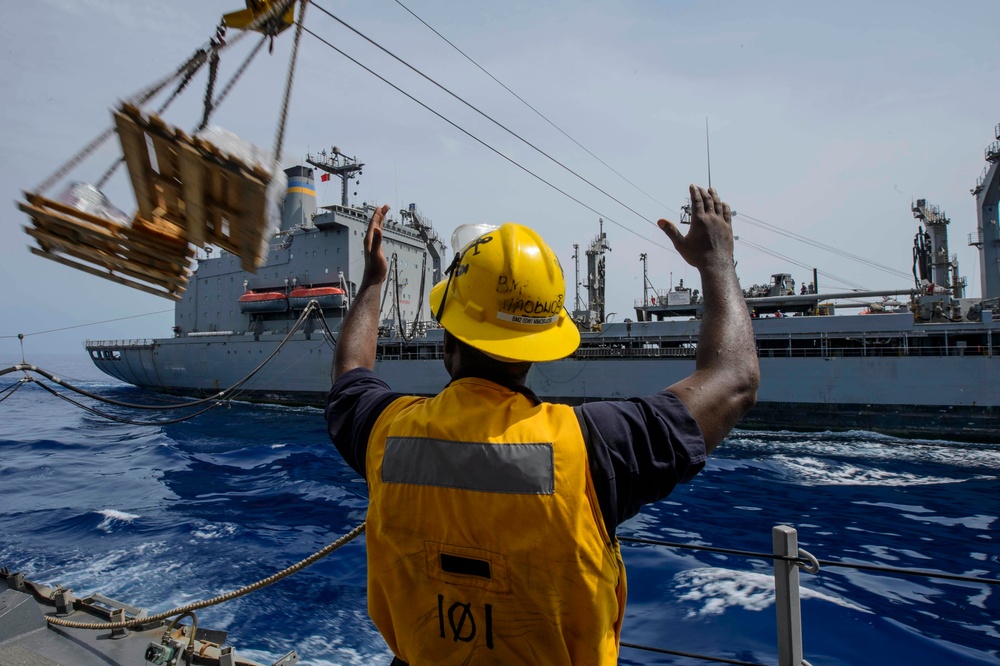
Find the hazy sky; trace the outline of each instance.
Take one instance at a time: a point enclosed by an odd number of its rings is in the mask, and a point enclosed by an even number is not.
[[[393,0],[317,1],[320,6],[374,40],[609,194],[610,198],[474,112],[310,5],[306,27],[515,162],[520,168],[404,96],[309,34],[304,34],[282,157],[286,167],[300,162],[307,152],[336,146],[366,163],[355,199],[402,207],[414,201],[446,239],[460,223],[516,221],[537,228],[556,250],[572,283],[574,242],[584,250],[604,217],[610,244],[608,309],[619,322],[642,296],[642,251],[648,254],[649,279],[658,288],[698,282],[653,223],[661,215],[677,219],[690,183],[706,184],[706,118],[710,126],[712,183],[736,211],[738,272],[745,287],[784,270],[800,282],[817,266],[823,290],[907,288],[915,221],[910,211],[912,199],[925,198],[951,217],[950,245],[969,281],[969,295],[980,295],[978,254],[966,244],[975,227],[973,187],[1000,116],[995,0],[940,2],[688,2],[450,2],[406,0],[402,3],[544,115],[545,120],[506,91]],[[159,314],[26,337],[26,354],[82,351],[82,340],[169,336],[173,303],[30,255],[25,216],[13,206],[21,191],[33,189],[110,123],[110,107],[177,67],[212,35],[222,14],[242,7],[237,0],[114,1],[108,0],[36,0],[7,4],[2,35],[0,186],[9,211],[0,224],[0,359],[20,358],[16,333],[33,333],[150,313]],[[273,146],[292,35],[290,30],[276,39],[273,54],[262,53],[215,117],[216,123],[266,148]],[[205,81],[201,75],[166,117],[186,130],[198,124]],[[101,153],[69,174],[72,180],[95,181],[120,153],[114,138]],[[884,271],[768,230],[756,221],[868,259]],[[222,78],[228,78],[255,37],[249,37],[222,55]],[[106,190],[118,208],[133,210],[129,186],[121,175]],[[319,186],[319,204],[332,203],[340,192],[330,184]],[[534,178],[525,169],[565,191],[581,204]]]

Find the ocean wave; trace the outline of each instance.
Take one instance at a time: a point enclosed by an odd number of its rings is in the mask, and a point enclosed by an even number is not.
[[[207,540],[217,539],[232,536],[238,531],[239,527],[232,523],[226,523],[216,524],[207,524],[194,528],[191,533],[196,539]]]
[[[950,527],[961,526],[969,529],[978,530],[985,532],[989,530],[991,525],[997,520],[997,516],[982,515],[951,517],[920,515],[916,515],[903,513],[901,517],[926,523],[931,523]]]
[[[240,655],[269,664],[285,655],[290,645],[294,645],[297,653],[311,666],[364,666],[370,664],[388,664],[394,657],[380,635],[374,628],[365,610],[340,610],[324,618],[324,625],[329,629],[305,636],[289,636],[283,642],[281,635],[272,635],[267,641],[269,649],[239,649]],[[331,632],[330,628],[340,628]]]
[[[697,606],[686,611],[688,617],[720,615],[730,608],[740,608],[750,611],[763,611],[775,602],[774,580],[772,576],[760,573],[738,571],[720,568],[707,567],[687,570],[674,575],[673,579],[679,592],[678,599]],[[872,613],[869,609],[842,598],[811,589],[803,585],[800,589],[800,599],[816,599],[861,612]]]
[[[947,484],[967,481],[967,478],[922,475],[917,473],[892,471],[877,466],[861,465],[849,462],[797,455],[774,455],[770,461],[789,479],[804,485],[831,486],[906,486]]]
[[[121,524],[130,524],[136,519],[141,517],[137,514],[133,514],[114,509],[104,509],[93,512],[105,517],[97,526],[97,529],[110,533],[115,528]]]
[[[1000,468],[1000,444],[952,442],[944,440],[904,439],[866,431],[803,433],[786,431],[769,432],[733,431],[716,453],[723,456],[744,450],[753,451],[768,455],[776,453],[808,453],[814,455],[860,458],[902,462],[907,461],[940,463],[964,468],[977,467],[992,470]]]

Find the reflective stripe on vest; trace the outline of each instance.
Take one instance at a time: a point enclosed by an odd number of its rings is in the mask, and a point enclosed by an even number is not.
[[[435,398],[401,397],[386,408],[375,423],[369,441],[367,464],[370,498],[367,532],[369,613],[393,652],[412,666],[427,664],[616,664],[625,597],[625,577],[617,542],[607,536],[590,477],[585,444],[572,407],[545,403],[537,405],[523,395],[484,380],[468,378],[455,381]]]
[[[554,494],[553,452],[551,443],[508,445],[463,442],[409,437],[389,437],[386,443],[381,480],[386,483],[404,483],[489,492],[531,494]]]

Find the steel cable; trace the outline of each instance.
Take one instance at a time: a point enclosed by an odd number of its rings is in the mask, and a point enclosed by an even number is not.
[[[248,374],[230,387],[211,396],[197,400],[169,405],[143,405],[119,401],[92,393],[66,382],[46,370],[30,364],[20,364],[0,370],[0,377],[15,371],[35,372],[58,384],[79,394],[109,404],[132,409],[157,410],[183,409],[215,401],[233,400],[242,392],[238,390],[263,368],[285,345],[304,323],[319,307],[317,301],[310,301],[299,318],[273,352]],[[148,425],[157,425],[168,422],[150,422]],[[56,391],[56,396],[67,399]],[[43,383],[32,380],[47,389]],[[328,329],[324,320],[324,326]],[[104,414],[94,411],[100,415]],[[143,423],[132,423],[139,425]]]
[[[92,407],[83,404],[53,389],[40,381],[32,379],[33,382],[54,396],[72,404],[86,411],[102,418],[120,423],[131,425],[146,426],[158,426],[174,424],[186,421],[198,416],[225,403],[224,401],[219,401],[195,413],[180,418],[155,421],[139,421],[127,419],[103,412]]]
[[[541,155],[634,214],[645,222],[655,226],[655,222],[637,211],[546,152],[476,107],[415,67],[399,57],[330,12],[313,2],[319,10],[406,67],[443,91],[470,109],[526,145]]]
[[[627,232],[636,236],[650,244],[676,254],[675,250],[649,238],[615,220],[605,213],[601,212],[522,165],[507,155],[470,132],[380,75],[330,42],[321,37],[307,27],[304,31],[383,82],[395,90],[468,137],[532,177],[588,210]]]
[[[962,575],[866,564],[815,559],[822,566],[839,567],[932,578],[993,585],[1000,585],[1000,579],[988,579]],[[777,555],[773,553],[766,553],[663,541],[619,536],[619,541],[684,549],[700,550],[709,552],[765,559],[793,562],[801,566],[809,565],[812,561],[807,558]]]

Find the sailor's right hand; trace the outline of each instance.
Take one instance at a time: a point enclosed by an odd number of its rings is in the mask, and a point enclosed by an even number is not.
[[[382,247],[382,233],[384,221],[389,209],[389,205],[384,205],[375,209],[369,222],[364,241],[365,259],[365,271],[363,279],[364,283],[372,285],[381,284],[387,276],[388,266]]]
[[[676,250],[687,263],[699,270],[716,267],[732,267],[734,244],[730,206],[721,200],[714,188],[705,189],[693,185],[689,186],[692,216],[689,232],[685,237],[673,223],[665,219],[660,219],[657,224],[671,240]]]

